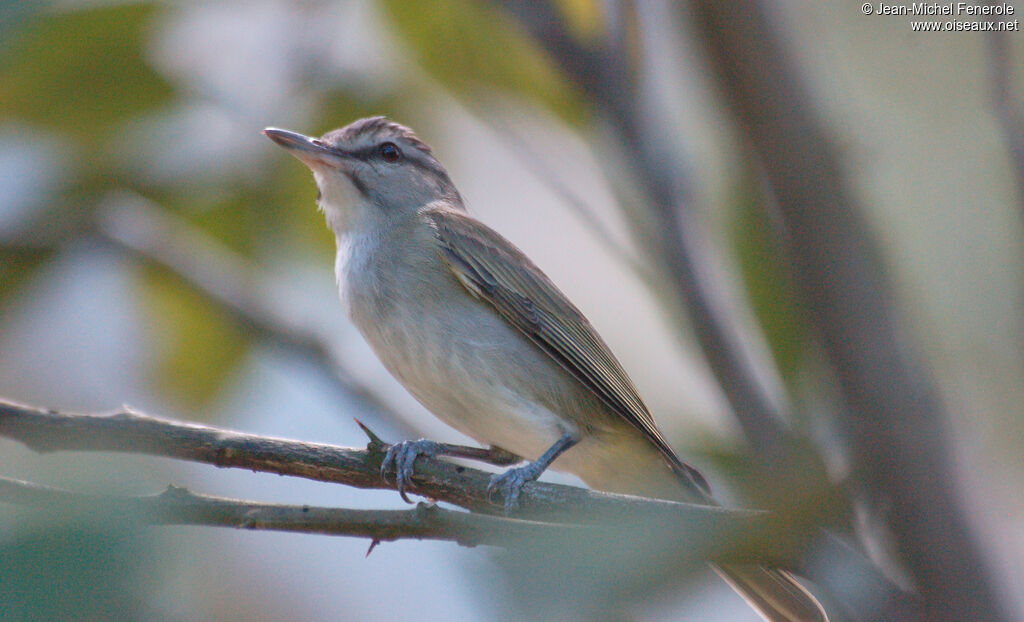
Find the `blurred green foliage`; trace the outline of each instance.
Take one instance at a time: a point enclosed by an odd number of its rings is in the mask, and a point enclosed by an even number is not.
[[[46,264],[54,255],[54,251],[47,249],[0,249],[0,303],[0,312],[4,305],[14,299],[15,295],[22,290],[23,286],[29,283],[39,268]]]
[[[62,173],[71,183],[61,201],[43,206],[51,222],[42,226],[47,233],[68,230],[93,207],[87,201],[99,191],[116,187],[119,181],[111,177],[105,139],[117,131],[126,119],[164,104],[174,98],[171,86],[145,61],[145,47],[157,9],[154,4],[140,3],[58,10],[45,2],[13,4],[0,12],[2,43],[0,47],[0,120],[36,127],[77,145],[75,157],[65,161]],[[33,252],[5,250],[0,260],[0,302],[7,302],[56,253],[45,249]]]
[[[173,96],[173,88],[145,61],[146,42],[156,9],[155,4],[138,3],[93,7],[77,10],[39,12],[28,18],[0,55],[0,115],[14,117],[78,138],[87,143],[116,130],[120,123],[134,115],[168,102]]]
[[[151,592],[157,585],[154,575],[160,566],[150,541],[140,531],[116,528],[106,530],[83,527],[54,527],[25,533],[10,539],[0,539],[0,616],[2,620],[22,622],[64,620],[138,620],[151,619],[144,611],[145,606],[139,595]]]
[[[24,18],[22,24],[0,58],[0,110],[5,118],[43,128],[77,143],[76,158],[65,163],[75,181],[62,204],[47,206],[52,221],[83,220],[100,205],[104,192],[124,187],[145,189],[166,208],[181,215],[238,252],[251,256],[254,249],[254,231],[267,223],[253,209],[254,193],[228,186],[213,196],[209,205],[188,183],[170,188],[153,188],[123,172],[114,176],[110,143],[127,123],[148,112],[160,110],[182,96],[149,64],[146,55],[160,9],[157,3],[140,2],[39,11]],[[246,339],[242,331],[212,304],[166,274],[141,270],[139,281],[140,300],[154,336],[148,345],[156,349],[155,368],[151,370],[154,386],[197,406],[215,397],[246,352]],[[43,261],[40,255],[4,264],[5,295],[13,291],[14,278],[24,282]]]
[[[767,339],[777,368],[787,382],[793,381],[806,351],[806,331],[796,305],[795,289],[775,226],[770,220],[768,213],[759,202],[763,199],[749,176],[736,185],[734,206],[730,235],[739,264],[741,273],[755,316]]]
[[[141,300],[155,337],[151,342],[160,349],[156,367],[151,373],[155,386],[191,403],[199,404],[206,403],[216,397],[228,376],[236,369],[248,349],[250,341],[243,329],[221,309],[193,289],[176,278],[159,269],[149,269],[142,272]]]
[[[408,46],[419,64],[454,93],[471,98],[489,87],[523,96],[541,105],[570,125],[579,126],[584,119],[584,101],[539,48],[514,21],[503,15],[492,6],[473,0],[436,0],[432,2],[407,2],[400,0],[382,0],[382,4],[396,32]],[[581,24],[580,31],[585,32],[585,12],[581,10],[571,14],[579,16],[575,22]]]

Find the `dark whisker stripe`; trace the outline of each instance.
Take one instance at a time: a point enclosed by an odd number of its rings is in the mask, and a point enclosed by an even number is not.
[[[351,174],[347,176],[353,185],[359,192],[363,197],[370,197],[370,193],[365,183],[360,179],[358,175]]]

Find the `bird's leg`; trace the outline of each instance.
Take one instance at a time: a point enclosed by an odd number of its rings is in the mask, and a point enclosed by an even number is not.
[[[393,466],[396,473],[396,486],[401,498],[407,502],[412,503],[406,494],[406,489],[411,485],[415,460],[420,456],[448,456],[478,460],[501,466],[512,464],[522,461],[520,457],[504,449],[492,446],[486,449],[420,439],[413,441],[403,441],[389,446],[381,465],[381,473],[382,479]]]
[[[488,496],[494,489],[499,488],[503,491],[505,499],[504,508],[507,515],[519,507],[518,501],[522,487],[528,482],[536,480],[551,464],[557,457],[576,444],[579,440],[574,434],[566,433],[538,459],[524,466],[510,469],[502,473],[492,476],[487,488]]]

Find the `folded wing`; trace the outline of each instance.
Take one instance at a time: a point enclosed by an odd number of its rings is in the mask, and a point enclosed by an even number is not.
[[[696,469],[682,461],[667,443],[629,378],[607,346],[583,315],[533,263],[513,244],[485,225],[461,212],[440,208],[426,210],[423,215],[433,227],[439,240],[443,258],[458,280],[474,295],[492,305],[504,319],[520,331],[597,396],[615,413],[638,429],[657,447],[668,463],[699,500],[711,494],[706,480]]]

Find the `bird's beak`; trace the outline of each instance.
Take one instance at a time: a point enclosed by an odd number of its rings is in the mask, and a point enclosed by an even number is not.
[[[266,128],[261,132],[266,136],[289,151],[294,156],[308,166],[325,165],[336,168],[344,167],[343,163],[347,158],[345,153],[317,139],[279,128]]]

